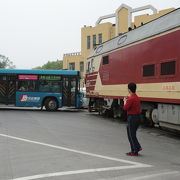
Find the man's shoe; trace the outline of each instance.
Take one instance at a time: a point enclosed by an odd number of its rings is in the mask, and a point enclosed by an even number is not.
[[[127,156],[138,156],[138,153],[130,152],[126,153]]]

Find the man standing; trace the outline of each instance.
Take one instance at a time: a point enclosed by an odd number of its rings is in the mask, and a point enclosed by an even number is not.
[[[126,153],[126,155],[131,156],[138,156],[138,152],[142,150],[141,145],[140,145],[136,136],[136,132],[139,126],[140,122],[140,102],[139,98],[136,94],[136,84],[134,83],[129,83],[128,86],[128,91],[130,95],[127,99],[127,97],[124,98],[124,110],[127,111],[128,116],[127,117],[127,131],[128,139],[130,143],[131,148],[131,152]]]

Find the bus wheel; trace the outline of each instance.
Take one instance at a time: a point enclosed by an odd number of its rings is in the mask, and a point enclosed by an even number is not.
[[[45,107],[47,111],[56,111],[58,108],[58,104],[56,99],[52,98],[48,98],[46,99],[44,105],[45,103]]]

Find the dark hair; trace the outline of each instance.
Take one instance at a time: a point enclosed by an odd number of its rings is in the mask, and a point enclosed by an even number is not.
[[[132,93],[136,93],[136,84],[134,83],[130,83],[128,84],[128,88]]]

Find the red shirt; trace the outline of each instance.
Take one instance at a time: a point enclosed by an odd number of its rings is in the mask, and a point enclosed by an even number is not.
[[[132,114],[130,115],[135,114],[140,114],[140,102],[139,98],[136,94],[132,94],[128,99],[125,105],[124,106],[124,110],[126,110],[128,114]]]

